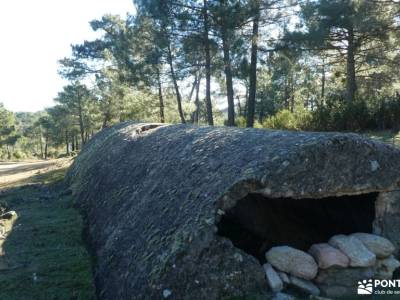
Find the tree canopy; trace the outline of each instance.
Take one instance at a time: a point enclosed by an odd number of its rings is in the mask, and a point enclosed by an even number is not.
[[[90,22],[91,29],[99,33],[97,38],[72,46],[72,55],[60,59],[59,74],[69,82],[55,99],[57,105],[36,116],[12,115],[0,107],[2,121],[0,127],[2,148],[12,149],[16,142],[30,139],[35,141],[32,152],[47,157],[46,146],[63,147],[68,155],[77,150],[96,132],[115,123],[131,120],[218,125],[277,128],[303,130],[337,130],[358,131],[382,129],[395,130],[400,128],[400,78],[398,68],[400,61],[400,2],[396,0],[379,1],[343,0],[135,0],[136,12],[126,16],[106,15]]]

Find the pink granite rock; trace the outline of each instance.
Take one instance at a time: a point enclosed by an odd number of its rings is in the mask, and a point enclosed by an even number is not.
[[[349,266],[350,261],[348,257],[342,252],[326,243],[321,243],[319,244],[315,244],[311,246],[308,252],[312,255],[321,269],[326,269],[332,267],[340,267],[345,268]]]

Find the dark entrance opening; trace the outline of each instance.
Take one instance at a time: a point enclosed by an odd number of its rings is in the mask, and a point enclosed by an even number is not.
[[[218,234],[230,239],[235,246],[258,258],[262,264],[265,260],[264,253],[273,246],[286,245],[305,251],[313,244],[326,242],[335,234],[349,234],[357,232],[367,232],[372,233],[375,214],[375,203],[378,193],[369,193],[360,195],[350,196],[330,197],[318,199],[267,198],[259,194],[250,194],[237,202],[236,206],[225,213],[218,224]]]

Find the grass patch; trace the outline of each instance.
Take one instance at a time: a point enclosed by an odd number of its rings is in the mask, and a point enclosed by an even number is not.
[[[48,185],[59,182],[61,182],[64,178],[67,168],[63,168],[54,170],[41,174],[35,175],[28,180],[28,182],[32,183],[36,183]]]
[[[4,194],[1,198],[11,209],[16,211],[19,217],[3,245],[4,254],[3,258],[8,264],[8,269],[0,270],[0,299],[16,299],[20,300],[27,299],[95,299],[95,293],[91,269],[91,259],[85,247],[82,236],[83,221],[77,210],[72,207],[73,202],[71,196],[63,194],[61,189],[57,187],[64,176],[66,169],[64,168],[37,175],[23,182],[33,184],[11,189]]]
[[[387,130],[385,131],[371,131],[366,133],[367,136],[373,139],[375,139],[385,143],[397,146],[400,146],[400,132],[395,132]]]

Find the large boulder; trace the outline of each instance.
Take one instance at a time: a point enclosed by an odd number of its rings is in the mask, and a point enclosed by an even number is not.
[[[267,261],[273,266],[279,270],[301,278],[310,280],[316,277],[318,271],[318,267],[315,261],[312,256],[300,250],[287,246],[278,246],[270,249],[265,255]]]
[[[390,256],[395,251],[395,247],[392,242],[385,238],[377,235],[366,233],[355,233],[350,236],[353,236],[360,240],[368,250],[369,250],[377,256],[377,258],[384,258]]]
[[[94,269],[98,299],[158,299],[168,294],[168,299],[216,299],[261,294],[268,290],[262,265],[255,257],[239,249],[228,239],[218,235],[218,226],[226,211],[233,207],[249,193],[258,192],[275,199],[282,197],[319,199],[324,197],[389,192],[400,189],[400,150],[354,134],[290,132],[220,127],[203,127],[126,122],[103,130],[86,144],[69,171],[66,179],[80,208],[85,216],[89,241],[96,257]],[[391,225],[392,219],[382,216],[382,237],[390,230],[391,241],[400,241],[400,237]]]
[[[308,252],[312,255],[318,264],[319,268],[326,269],[332,267],[340,267],[345,268],[349,266],[350,261],[348,257],[342,252],[326,243],[321,243],[319,244],[315,244],[311,246]]]
[[[335,235],[329,240],[329,244],[337,248],[343,252],[350,260],[350,266],[355,267],[369,267],[374,265],[376,261],[376,255],[372,252],[368,250],[360,240],[353,236]]]

